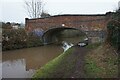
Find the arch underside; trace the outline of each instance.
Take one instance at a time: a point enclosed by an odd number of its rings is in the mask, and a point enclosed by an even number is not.
[[[81,30],[76,28],[63,27],[59,27],[57,28],[53,28],[48,30],[43,34],[42,39],[44,43],[44,44],[48,44],[53,43],[56,41],[58,36],[56,35],[58,34],[62,31],[65,30],[71,30],[69,29],[73,30],[77,30],[81,33],[83,34],[88,38],[86,34],[86,33]]]

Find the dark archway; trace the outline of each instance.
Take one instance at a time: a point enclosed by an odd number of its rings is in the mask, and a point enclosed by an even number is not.
[[[42,39],[44,43],[44,44],[48,44],[53,43],[57,40],[57,34],[64,30],[69,30],[69,29],[73,30],[77,30],[81,33],[84,34],[88,39],[88,37],[85,32],[84,32],[81,30],[76,28],[62,27],[58,27],[56,28],[52,28],[44,32],[43,37],[42,35]]]

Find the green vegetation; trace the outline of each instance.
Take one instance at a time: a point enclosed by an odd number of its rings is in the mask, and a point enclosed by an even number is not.
[[[63,30],[62,32],[58,33],[57,37],[59,41],[60,44],[62,41],[65,41],[69,43],[76,44],[81,41],[85,41],[83,40],[88,36],[84,35],[86,34],[78,30],[67,29],[69,30]],[[73,35],[73,33],[74,33],[74,34]]]
[[[92,44],[87,46],[87,48],[90,48],[95,49],[93,50],[86,55],[85,60],[86,64],[85,62],[85,68],[86,76],[89,78],[117,78],[118,76],[118,70],[119,60],[118,55],[120,55],[116,52],[119,50],[120,46],[120,9],[115,12],[111,14],[112,20],[108,23],[107,27],[108,31],[108,33],[107,37],[106,42],[98,47],[97,46],[100,44]],[[98,48],[95,48],[96,46]]]
[[[101,68],[97,66],[95,61],[91,59],[87,59],[86,62],[87,65],[85,66],[86,70],[86,73],[89,77],[94,78],[92,77],[97,77],[99,72],[100,74],[102,72],[102,68]]]
[[[109,44],[110,44],[116,48],[117,49],[119,49],[120,47],[120,9],[118,10],[114,13],[113,12],[112,17],[113,19],[109,22],[107,26],[108,32],[107,42],[109,42]]]
[[[42,45],[42,42],[40,38],[31,33],[27,34],[25,30],[21,28],[22,29],[3,29],[2,32],[2,49],[3,51],[8,50],[18,49],[32,47],[38,46]]]
[[[117,78],[118,76],[118,56],[117,56],[113,47],[109,45],[105,45],[100,43],[95,43],[97,44],[93,44],[86,46],[88,47],[85,47],[90,49],[90,52],[87,53],[85,57],[85,65],[83,67],[83,71],[85,71],[81,73],[86,73],[85,74],[85,78]],[[78,67],[77,70],[79,72],[79,63],[78,63],[81,57],[80,57],[81,55],[78,56],[79,53],[74,53],[75,49],[74,47],[72,48],[71,48],[67,51],[46,64],[46,65],[42,67],[38,70],[37,71],[34,75],[33,78],[33,80],[39,80],[39,78],[68,78],[72,77],[73,73],[75,74],[73,75],[80,75],[76,77],[80,77],[81,74],[80,73],[82,72],[78,73],[75,73],[73,72],[75,72],[76,68],[76,66]],[[94,45],[96,46],[91,48],[91,46],[94,46]],[[85,50],[87,49],[83,48],[80,50],[85,49]],[[81,65],[83,65],[82,63]]]
[[[63,37],[75,37],[79,36],[86,37],[85,33],[81,32],[83,31],[76,30],[68,29],[69,30],[65,30],[60,33],[60,36]],[[74,33],[74,34],[73,35],[73,33]]]
[[[85,63],[86,61],[85,65],[85,69],[86,77],[91,78],[114,78],[118,77],[118,57],[115,53],[113,48],[109,45],[102,45],[100,46],[96,49],[88,53],[85,58]]]
[[[33,33],[29,33],[27,36],[27,47],[35,47],[43,45],[43,43],[41,39],[42,38],[38,36]]]
[[[92,43],[85,47],[91,49],[95,49],[99,47],[102,43],[100,42],[95,42],[97,43]]]
[[[32,80],[37,80],[37,78],[62,78],[66,77],[71,74],[71,70],[74,68],[75,64],[75,63],[77,59],[72,60],[68,57],[73,57],[71,56],[74,49],[72,48],[71,48],[68,50],[64,53],[63,53],[56,58],[49,62],[44,66],[40,69],[38,70],[37,71],[35,75],[33,77],[34,79]]]

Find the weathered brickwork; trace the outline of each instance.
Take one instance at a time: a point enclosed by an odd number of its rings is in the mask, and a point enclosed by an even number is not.
[[[44,30],[44,31],[54,27],[58,27],[64,25],[66,27],[70,27],[81,28],[83,30],[89,31],[93,30],[97,30],[106,29],[106,26],[109,20],[110,20],[110,16],[105,14],[101,15],[58,15],[45,18],[30,19],[26,18],[26,29],[27,31],[31,31],[35,29],[40,29]]]

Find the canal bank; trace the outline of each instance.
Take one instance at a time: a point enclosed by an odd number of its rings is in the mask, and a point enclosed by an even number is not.
[[[101,46],[95,48],[88,53],[85,57],[85,68],[86,78],[117,78],[115,79],[119,78],[119,56],[114,47],[106,43],[102,43],[102,45],[99,45]]]
[[[37,71],[34,75],[33,78],[35,78],[35,80],[38,78],[84,78],[85,76],[84,71],[83,67],[84,69],[84,57],[89,50],[90,49],[88,49],[84,47],[75,46],[69,49],[64,53],[63,53],[56,58],[49,62],[44,66],[38,70]]]
[[[39,78],[118,78],[118,56],[117,56],[113,47],[105,43],[99,44],[101,43],[94,43],[96,44],[91,44],[85,47],[73,46],[75,47],[70,48],[64,53],[63,53],[51,61],[49,62],[38,70],[36,72],[33,77],[33,80],[39,80]]]

